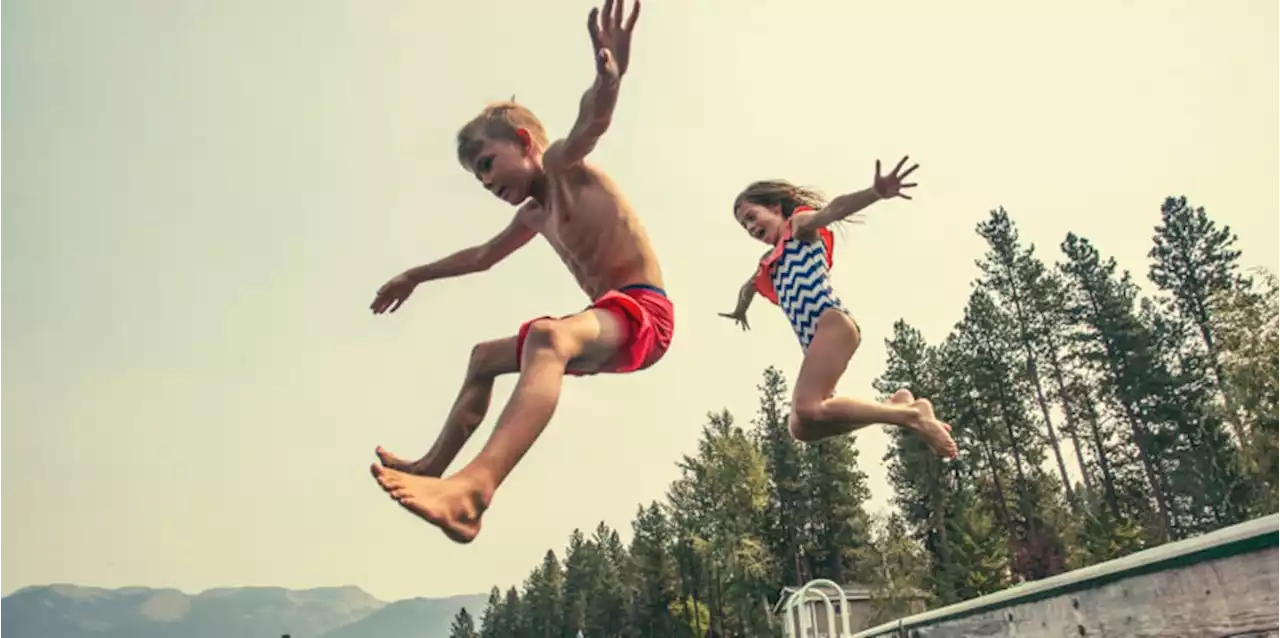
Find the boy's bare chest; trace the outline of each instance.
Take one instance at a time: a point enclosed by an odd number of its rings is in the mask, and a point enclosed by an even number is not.
[[[533,224],[538,232],[561,254],[579,252],[591,242],[590,237],[599,233],[598,220],[588,221],[589,217],[581,214],[581,211],[570,207],[554,206],[541,209]]]
[[[557,184],[550,194],[546,204],[533,211],[529,219],[532,225],[554,243],[562,245],[585,241],[605,230],[618,215],[618,202],[608,192],[597,184]]]

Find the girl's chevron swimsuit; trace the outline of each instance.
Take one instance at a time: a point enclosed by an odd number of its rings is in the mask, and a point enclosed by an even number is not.
[[[755,283],[757,292],[782,308],[798,338],[802,348],[806,352],[815,333],[820,316],[829,308],[848,314],[830,283],[829,270],[832,263],[833,235],[825,228],[818,230],[818,240],[808,241],[793,237],[789,222],[783,235],[773,250],[761,260]]]

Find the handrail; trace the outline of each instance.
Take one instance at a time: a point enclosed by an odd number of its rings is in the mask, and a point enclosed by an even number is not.
[[[811,607],[803,606],[804,601],[803,598],[797,595],[793,595],[793,598],[800,598],[796,602],[792,603],[800,613],[799,631],[801,638],[807,638],[807,630],[811,628],[817,633],[817,626],[816,610]],[[828,628],[830,628],[830,618],[835,614],[829,597],[821,590],[814,591],[821,599],[828,617]],[[807,587],[800,590],[807,592]]]
[[[835,613],[830,599],[822,589],[813,589],[821,597],[827,616],[827,627],[829,631],[834,626],[837,632],[830,635],[852,636],[849,603],[843,587],[831,580],[822,578],[809,581],[790,596],[784,605],[787,621],[785,628],[786,636],[792,636],[794,631],[793,618],[791,611],[794,607],[800,611],[799,626],[800,638],[806,638],[806,630],[810,628],[810,623],[806,619],[815,621],[811,624],[816,625],[816,611],[812,609],[808,609],[808,617],[801,608],[810,589],[818,587],[829,587],[840,594],[840,608],[844,626],[843,631],[835,621]]]

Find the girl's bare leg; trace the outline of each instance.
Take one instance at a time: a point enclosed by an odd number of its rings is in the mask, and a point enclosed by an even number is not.
[[[847,368],[848,362],[860,344],[860,335],[852,320],[845,313],[829,309],[820,317],[817,330],[808,350],[796,382],[789,428],[794,437],[803,441],[814,441],[845,434],[876,423],[890,424],[914,430],[921,435],[935,452],[944,457],[954,457],[957,448],[949,433],[950,426],[937,419],[927,399],[911,399],[910,393],[898,392],[888,403],[833,396],[836,384]]]
[[[483,342],[473,348],[462,387],[433,447],[420,459],[412,461],[396,456],[380,446],[374,451],[384,467],[422,476],[441,477],[458,453],[482,422],[490,405],[494,381],[500,375],[517,372],[519,368],[516,336],[506,338]]]

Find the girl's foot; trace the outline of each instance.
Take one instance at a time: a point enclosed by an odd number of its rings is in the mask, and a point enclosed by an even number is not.
[[[910,405],[918,410],[919,418],[908,426],[917,431],[924,439],[934,452],[945,458],[955,458],[958,452],[956,444],[950,435],[951,426],[937,419],[930,401],[922,398],[912,401]]]

